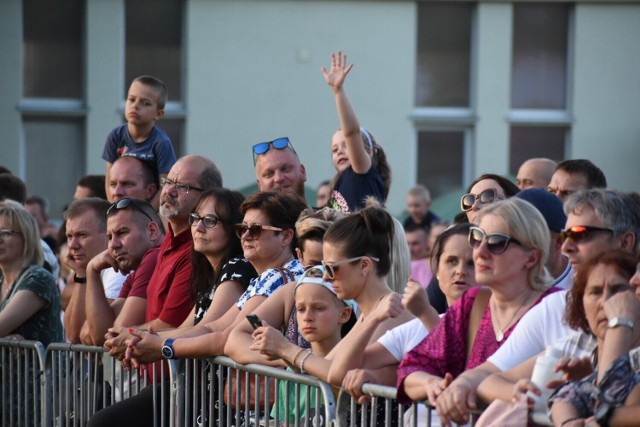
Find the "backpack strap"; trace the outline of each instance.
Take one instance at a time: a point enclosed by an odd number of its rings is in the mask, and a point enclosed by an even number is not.
[[[486,309],[491,293],[491,289],[485,286],[481,286],[479,289],[472,306],[469,321],[469,325],[467,335],[467,343],[466,360],[468,361],[470,355],[474,345],[476,336],[479,329],[481,320]]]

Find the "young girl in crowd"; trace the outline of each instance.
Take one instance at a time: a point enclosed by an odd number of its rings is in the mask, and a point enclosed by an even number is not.
[[[311,345],[311,349],[301,349],[287,369],[304,373],[304,362],[310,353],[324,358],[341,339],[342,326],[350,319],[353,302],[339,300],[329,282],[323,281],[324,270],[321,265],[308,269],[295,285],[294,294],[297,322],[299,331],[302,335]],[[292,423],[303,416],[308,417],[311,413],[305,413],[303,407],[315,408],[315,393],[313,389],[309,396],[309,405],[306,404],[307,398],[306,386],[301,386],[299,392],[299,400],[296,400],[296,391],[292,384],[281,382],[278,394],[277,404],[273,409],[271,416],[277,420]],[[267,328],[261,326],[253,334],[254,343],[260,342]],[[285,394],[289,395],[288,408],[286,404]]]
[[[340,52],[331,55],[331,68],[328,72],[323,66],[322,72],[334,95],[341,128],[333,134],[331,147],[332,161],[338,173],[332,181],[332,191],[328,206],[348,212],[352,212],[362,209],[365,205],[366,196],[373,196],[383,204],[388,196],[391,180],[391,172],[384,151],[376,142],[372,134],[360,126],[357,117],[343,86],[344,81],[354,64],[346,66],[346,56]]]

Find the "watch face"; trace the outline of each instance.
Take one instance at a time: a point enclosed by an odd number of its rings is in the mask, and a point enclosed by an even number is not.
[[[162,354],[164,358],[169,359],[173,358],[174,352],[172,346],[172,340],[162,347]]]

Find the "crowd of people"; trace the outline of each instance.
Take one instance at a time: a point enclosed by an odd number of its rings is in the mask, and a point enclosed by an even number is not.
[[[543,423],[564,427],[633,425],[640,410],[640,262],[640,195],[609,189],[603,172],[589,160],[530,159],[522,164],[515,182],[496,173],[484,173],[474,180],[460,199],[460,212],[450,224],[431,211],[430,191],[421,184],[407,191],[407,218],[402,224],[383,207],[391,186],[391,172],[383,150],[369,130],[361,127],[344,86],[352,67],[340,51],[322,73],[334,97],[340,127],[329,140],[336,177],[319,185],[314,208],[303,199],[307,172],[288,137],[252,146],[258,192],[247,197],[224,187],[220,171],[210,159],[200,155],[175,156],[169,138],[158,126],[167,98],[167,88],[155,77],[142,76],[132,81],[126,101],[125,123],[109,134],[105,146],[106,176],[84,176],[64,213],[64,225],[57,231],[48,221],[45,198],[28,194],[25,184],[7,170],[0,174],[0,338],[36,340],[46,344],[64,341],[103,346],[127,368],[164,359],[227,356],[240,363],[259,363],[312,375],[366,402],[361,386],[367,382],[397,387],[399,402],[429,401],[444,425],[469,422],[470,412],[489,405],[479,425],[488,425],[504,414],[532,413],[536,397],[545,394]],[[146,425],[153,420],[153,384],[134,396],[97,411],[89,425]],[[531,380],[536,360],[550,346],[562,355],[554,368],[562,377],[544,385]],[[290,424],[305,416],[293,397],[289,409],[277,406],[271,415],[291,413]],[[292,395],[292,390],[282,386],[276,393]]]

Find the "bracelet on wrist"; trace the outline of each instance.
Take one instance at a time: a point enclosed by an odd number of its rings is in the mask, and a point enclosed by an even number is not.
[[[306,349],[302,348],[298,350],[292,359],[291,364],[291,365],[295,367],[296,366],[296,361],[298,357],[298,356]]]
[[[82,284],[86,284],[87,279],[85,278],[87,277],[78,277],[74,272],[73,278],[73,282],[75,283]]]
[[[300,363],[300,373],[305,375],[304,364],[306,360],[311,354],[312,353],[311,349],[306,349],[307,351],[305,355],[303,357]]]

